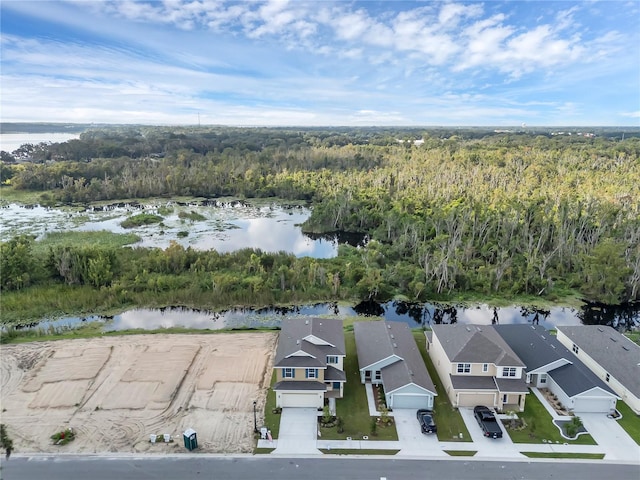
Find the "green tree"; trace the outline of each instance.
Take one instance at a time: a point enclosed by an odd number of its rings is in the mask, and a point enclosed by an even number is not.
[[[584,282],[581,288],[581,292],[586,295],[588,299],[607,304],[616,304],[620,303],[625,287],[625,282],[632,270],[626,264],[624,256],[625,245],[610,238],[607,238],[594,247],[590,255],[583,255],[584,270]]]

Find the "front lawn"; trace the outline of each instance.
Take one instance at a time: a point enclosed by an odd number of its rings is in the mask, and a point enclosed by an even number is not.
[[[437,433],[439,441],[470,441],[471,437],[458,410],[452,406],[439,378],[436,370],[426,350],[426,338],[423,330],[414,330],[413,334],[430,376],[436,387],[436,391],[437,395],[434,400],[434,417],[437,427]],[[462,434],[462,439],[459,435]]]
[[[558,453],[536,452],[521,452],[524,456],[531,458],[551,458],[584,459],[603,459],[606,454],[590,453]]]
[[[273,412],[276,408],[276,394],[271,387],[275,384],[276,376],[275,370],[273,371],[271,382],[271,386],[267,393],[264,415],[265,420],[264,425],[272,432],[272,438],[276,439],[278,438],[281,415]]]
[[[627,404],[622,401],[618,401],[616,408],[622,414],[622,418],[618,421],[620,425],[639,446],[640,444],[640,416],[636,415]]]
[[[527,426],[521,430],[512,430],[505,428],[514,443],[563,443],[589,445],[596,445],[596,443],[590,435],[581,435],[575,440],[568,440],[561,436],[559,431],[553,422],[551,416],[536,396],[531,392],[526,399],[525,408],[524,412],[517,412],[519,418],[524,420]]]
[[[336,414],[343,419],[343,433],[337,433],[337,427],[321,428],[321,440],[343,440],[347,438],[360,439],[364,436],[368,436],[370,440],[398,440],[395,425],[384,427],[377,425],[375,435],[372,432],[372,423],[376,417],[370,417],[365,387],[360,381],[360,377],[355,342],[355,336],[353,331],[345,331],[345,339],[346,357],[344,361],[344,369],[346,376],[346,382],[344,390],[344,398],[336,400]]]

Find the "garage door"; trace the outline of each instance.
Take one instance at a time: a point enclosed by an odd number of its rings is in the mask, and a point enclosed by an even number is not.
[[[429,397],[426,395],[402,395],[398,394],[392,396],[391,408],[395,409],[408,408],[414,409],[427,408],[432,408],[429,404]]]
[[[462,393],[462,392],[458,394],[458,407],[473,407],[478,405],[482,405],[490,407],[494,406],[495,397],[495,393]]]
[[[604,413],[609,413],[611,406],[611,400],[607,398],[596,398],[590,397],[581,398],[579,397],[574,399],[574,412],[597,413],[601,412]]]
[[[280,399],[280,407],[311,407],[318,408],[322,406],[322,396],[317,393],[282,393]]]

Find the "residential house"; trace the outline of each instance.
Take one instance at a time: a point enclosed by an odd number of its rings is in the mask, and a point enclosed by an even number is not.
[[[521,324],[519,325],[500,325],[494,327],[497,332],[509,345],[525,364],[526,382],[533,387],[541,388],[546,387],[556,396],[563,407],[572,412],[578,413],[597,412],[608,413],[613,412],[618,398],[616,394],[572,353],[542,326]]]
[[[432,409],[436,392],[435,387],[428,373],[422,357],[409,327],[406,323],[400,322],[371,321],[354,323],[354,331],[357,351],[361,382],[382,385],[385,393],[386,406],[391,409],[409,408],[414,409]]]
[[[450,325],[434,325],[430,334],[426,335],[428,351],[453,407],[472,407],[478,405],[483,405],[502,411],[524,411],[526,395],[530,392],[525,383],[523,370],[525,365],[492,326],[452,324]]]
[[[610,326],[588,325],[568,326],[557,327],[557,338],[567,349],[571,349],[574,355],[619,396],[636,414],[640,414],[640,346]]]
[[[346,379],[343,366],[346,353],[342,320],[317,318],[303,319],[283,319],[274,362],[274,368],[276,372],[276,382],[272,389],[276,392],[276,407],[309,407],[324,408],[326,398],[333,412],[335,410],[335,398],[342,398]]]

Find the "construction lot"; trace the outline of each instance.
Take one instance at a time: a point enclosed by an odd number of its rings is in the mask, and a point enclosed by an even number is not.
[[[205,335],[140,335],[6,345],[0,349],[1,379],[0,401],[2,422],[6,425],[16,452],[60,452],[73,453],[132,452],[159,453],[185,451],[181,433],[191,427],[197,432],[199,451],[222,453],[245,453],[253,451],[253,401],[257,401],[257,411],[262,412],[270,381],[277,333],[224,333]],[[76,439],[65,445],[54,445],[50,435],[72,427]],[[170,434],[173,441],[150,443],[151,434],[157,435]]]

